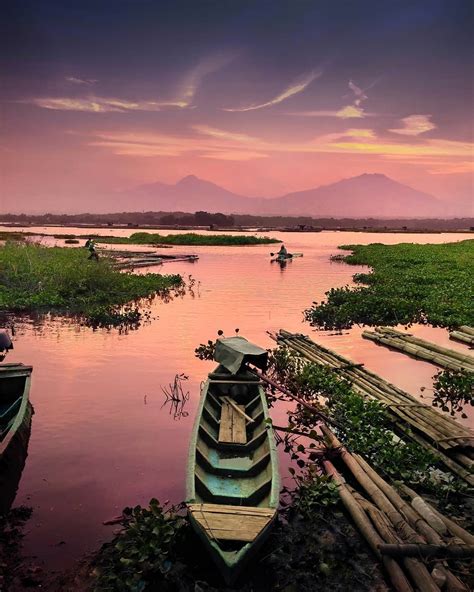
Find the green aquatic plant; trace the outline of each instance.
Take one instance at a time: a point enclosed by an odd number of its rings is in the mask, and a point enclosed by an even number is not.
[[[474,406],[474,373],[465,371],[443,370],[437,373],[434,377],[433,389],[434,397],[432,402],[432,406],[439,407],[442,411],[449,412],[453,417],[458,411],[464,419],[468,417],[463,411],[464,404]]]
[[[96,579],[94,588],[96,592],[104,592],[108,590],[116,592],[142,592],[148,589],[158,590],[161,582],[166,581],[167,575],[172,570],[177,550],[183,538],[187,523],[179,513],[181,507],[169,506],[166,502],[162,506],[157,499],[152,498],[147,509],[140,506],[124,509],[122,524],[125,529],[110,543],[105,545],[99,554],[93,574]],[[152,583],[154,587],[148,587]]]
[[[101,316],[113,316],[122,315],[120,320],[124,320],[123,311],[118,308],[137,299],[151,297],[156,294],[165,294],[173,288],[179,288],[184,283],[180,275],[145,274],[141,275],[118,271],[108,257],[101,257],[99,261],[88,261],[86,249],[77,249],[54,247],[50,248],[31,243],[8,242],[0,248],[0,311],[53,311],[70,313],[90,319],[92,323]],[[130,311],[125,313],[130,317]]]
[[[219,234],[213,235],[207,234],[187,233],[162,235],[157,233],[137,232],[128,237],[113,237],[95,236],[94,239],[100,243],[127,244],[168,245],[197,246],[238,246],[251,245],[270,244],[282,242],[280,240],[268,237],[258,237],[246,234],[240,235],[235,235]]]
[[[413,443],[404,441],[395,435],[390,417],[382,403],[364,398],[352,388],[352,384],[347,380],[339,376],[333,369],[310,362],[296,355],[287,348],[281,347],[272,351],[270,370],[275,380],[290,391],[318,408],[323,409],[335,422],[333,429],[338,438],[352,452],[358,453],[365,457],[373,467],[390,479],[399,479],[408,484],[416,484],[425,479],[430,470],[437,465],[436,457]],[[321,441],[316,431],[318,421],[316,416],[298,404],[294,411],[289,416],[289,437],[285,437],[285,447],[300,467],[304,468],[318,459],[314,445],[304,446],[296,439],[292,438],[292,434],[305,435],[313,441]]]
[[[388,325],[420,323],[428,323],[434,326],[455,327],[463,324],[474,325],[474,272],[474,239],[444,244],[347,245],[339,248],[352,252],[343,258],[346,263],[353,265],[366,265],[371,267],[371,273],[358,273],[353,277],[358,286],[334,288],[326,292],[326,299],[321,302],[314,301],[311,307],[304,311],[305,320],[315,327],[329,330],[350,328],[354,325]]]

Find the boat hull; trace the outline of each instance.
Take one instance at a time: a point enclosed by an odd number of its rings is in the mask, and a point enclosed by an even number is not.
[[[190,445],[187,480],[187,492],[188,513],[192,525],[229,585],[236,580],[264,543],[276,518],[280,486],[277,457],[273,431],[270,424],[265,395],[262,385],[253,374],[246,372],[232,375],[219,366],[202,386],[201,397]],[[240,425],[238,443],[229,436],[223,436],[224,408],[227,404],[234,408],[234,421]]]
[[[4,513],[9,510],[14,500],[26,459],[33,411],[29,398],[32,368],[21,364],[6,364],[0,366],[0,513]]]

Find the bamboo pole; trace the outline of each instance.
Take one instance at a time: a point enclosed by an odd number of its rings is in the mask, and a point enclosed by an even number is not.
[[[382,556],[378,548],[380,544],[383,544],[383,540],[374,528],[367,516],[348,489],[343,478],[337,471],[332,463],[328,460],[324,460],[323,463],[326,473],[339,485],[338,490],[342,503],[371,549],[384,566],[396,591],[399,592],[413,592],[413,589],[400,566],[394,559],[387,556]]]
[[[442,539],[440,534],[447,534],[447,528],[443,522],[433,515],[427,520],[413,509],[396,491],[396,490],[380,477],[368,463],[359,454],[351,454],[362,468],[372,480],[385,494],[392,503],[401,511],[413,528],[417,529],[420,533],[430,544],[442,544]]]
[[[404,393],[406,400],[416,405],[425,412],[428,416],[434,418],[429,423],[438,425],[440,417],[444,428],[441,434],[434,432],[426,425],[426,418],[418,412],[416,408],[410,409],[409,413],[396,407],[398,401],[387,392],[381,393],[377,385],[375,394],[372,391],[372,386],[370,382],[371,377],[362,375],[362,378],[356,370],[346,372],[352,381],[367,392],[391,406],[390,411],[416,427],[415,417],[422,423],[420,431],[427,431],[433,441],[437,442],[437,440],[442,439],[451,434],[449,430],[449,425],[452,425],[451,421],[446,421],[446,419],[433,409],[416,401],[417,400]],[[458,446],[462,442],[456,441],[452,442],[446,441],[441,444],[443,448],[448,448],[454,445]],[[306,357],[306,352],[302,351],[302,348],[298,346],[297,351]],[[307,356],[311,361],[319,361],[309,353]],[[459,424],[455,424],[457,430],[461,429],[466,432]],[[467,432],[465,437],[469,438],[470,434]],[[392,387],[388,382],[386,387]]]
[[[466,363],[474,367],[474,357],[434,343],[412,335],[404,333],[389,327],[378,327],[374,330],[378,332],[396,336],[396,337],[405,341],[419,345],[424,348],[441,354],[448,357],[453,358]]]
[[[463,325],[459,327],[459,330],[470,335],[474,336],[474,327],[472,327],[465,325]]]
[[[425,503],[437,517],[443,521],[451,534],[469,545],[474,545],[474,536],[451,519],[443,515],[430,504],[425,501]],[[407,486],[403,484],[400,485],[400,490],[408,497],[413,500],[419,497],[417,493]]]
[[[321,357],[329,365],[333,367],[339,362],[352,367],[342,372],[347,378],[366,391],[369,389],[369,394],[387,403],[396,405],[396,396],[402,397],[407,403],[412,402],[418,407],[411,409],[409,414],[399,409],[391,407],[390,412],[400,416],[415,427],[418,419],[422,422],[421,431],[427,430],[432,440],[436,442],[441,439],[441,447],[447,449],[454,446],[474,444],[474,439],[470,432],[448,417],[440,414],[429,406],[424,405],[400,389],[367,370],[355,367],[350,361],[305,338],[297,336],[290,340],[290,334],[282,329],[282,337],[279,341],[283,340],[286,345],[294,349],[311,361],[321,364]],[[424,423],[431,423],[434,428],[441,429],[442,434],[433,433]],[[465,442],[457,440],[460,430],[466,438]],[[456,439],[451,442],[446,437],[453,435]],[[372,387],[376,387],[376,394],[370,391]],[[456,432],[452,434],[450,427],[454,428]],[[384,389],[381,393],[379,389]],[[302,341],[306,342],[303,346]]]
[[[454,558],[466,558],[474,556],[474,546],[470,545],[455,545],[411,544],[386,544],[379,545],[379,549],[382,555],[389,555],[393,557],[402,557],[445,558],[449,557]]]
[[[330,424],[338,426],[338,422],[332,419],[314,406],[308,403],[303,399],[295,395],[285,388],[266,376],[258,370],[256,368],[252,368],[251,372],[257,376],[263,381],[267,383],[287,396],[291,398],[297,402],[305,408],[313,413],[321,419],[321,420]]]
[[[459,331],[453,331],[449,333],[449,338],[452,340],[459,341],[463,343],[465,343],[469,345],[474,345],[474,335],[470,335],[466,333]]]
[[[362,337],[408,354],[416,358],[427,361],[444,368],[456,371],[474,371],[474,364],[466,361],[461,361],[439,353],[436,353],[428,348],[414,345],[406,339],[400,339],[393,336],[387,336],[368,331],[363,331]]]
[[[391,519],[386,517],[386,513],[380,507],[369,502],[356,492],[354,492],[353,497],[368,514],[374,523],[381,537],[395,544],[400,540],[397,530]],[[420,591],[423,592],[435,592],[440,590],[424,564],[417,559],[409,558],[403,558],[403,564]],[[352,490],[348,487],[350,494]],[[391,528],[395,527],[395,531]],[[420,542],[424,541],[420,538]],[[324,463],[325,468],[327,463]]]

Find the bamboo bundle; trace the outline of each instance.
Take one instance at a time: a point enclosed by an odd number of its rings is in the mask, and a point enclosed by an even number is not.
[[[393,557],[454,557],[465,558],[474,556],[474,546],[470,545],[445,545],[413,544],[382,544],[378,547],[382,555],[389,555]]]
[[[414,592],[412,587],[400,566],[396,560],[386,555],[382,556],[379,550],[379,546],[383,544],[384,540],[375,529],[363,509],[351,493],[348,488],[343,478],[337,471],[332,463],[328,460],[323,461],[326,472],[339,486],[339,495],[344,506],[373,552],[382,562],[389,576],[393,586],[396,592]]]
[[[451,339],[465,343],[469,345],[474,345],[474,328],[466,326],[461,326],[458,330],[452,331],[449,334],[450,339]]]
[[[452,471],[472,485],[474,485],[474,475],[471,474],[472,462],[470,455],[474,446],[474,436],[472,432],[448,416],[442,415],[433,408],[420,402],[404,391],[364,368],[301,335],[281,330],[276,339],[310,361],[337,370],[339,374],[351,382],[354,389],[362,395],[376,399],[386,405],[396,430],[432,452]]]
[[[377,327],[375,330],[376,332],[395,336],[421,346],[422,347],[441,354],[448,357],[456,359],[462,362],[465,362],[469,365],[474,366],[474,357],[451,349],[417,337],[394,329],[390,327]]]
[[[362,337],[398,350],[408,354],[416,358],[428,361],[441,367],[457,371],[463,371],[474,372],[474,357],[457,352],[409,335],[406,335],[394,330],[381,327],[383,328],[377,328],[375,332],[365,331],[362,333]]]
[[[443,563],[437,562],[431,575],[421,558],[452,557],[471,557],[474,551],[474,547],[458,537],[453,537],[442,519],[431,511],[427,513],[423,507],[421,514],[411,505],[403,500],[397,492],[374,471],[370,465],[359,456],[349,453],[326,425],[321,427],[329,446],[338,450],[345,467],[370,498],[371,502],[346,483],[342,476],[330,461],[324,459],[323,464],[326,471],[339,485],[339,492],[343,503],[373,550],[386,568],[396,589],[393,576],[400,576],[399,572],[405,570],[419,591],[426,592],[440,591],[439,580],[452,592],[467,592],[467,588]],[[386,564],[387,555],[393,558],[400,558],[400,563]]]

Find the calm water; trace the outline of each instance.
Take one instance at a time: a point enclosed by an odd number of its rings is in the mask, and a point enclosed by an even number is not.
[[[125,505],[144,504],[151,498],[183,500],[188,439],[199,394],[199,385],[213,365],[195,359],[194,350],[199,343],[215,338],[218,328],[230,336],[238,326],[241,334],[266,348],[274,344],[265,331],[282,328],[307,333],[416,395],[423,384],[428,386],[436,368],[361,339],[359,329],[340,335],[316,334],[302,319],[302,311],[314,300],[321,300],[328,288],[348,284],[359,268],[328,261],[339,244],[380,242],[391,244],[402,242],[451,242],[467,238],[460,234],[408,235],[323,232],[317,233],[271,233],[283,240],[291,252],[304,252],[304,257],[291,262],[283,269],[269,262],[269,254],[276,246],[174,248],[166,253],[199,253],[198,263],[168,263],[157,270],[194,276],[194,293],[167,303],[156,301],[150,306],[154,321],[123,336],[114,331],[95,331],[52,319],[45,322],[18,321],[15,348],[5,360],[34,365],[31,399],[35,408],[28,457],[15,503],[34,506],[24,543],[26,553],[37,556],[50,569],[66,567],[112,535],[113,527],[102,527],[102,522],[118,514]],[[163,395],[161,388],[171,382],[177,373],[186,373],[190,398],[187,416],[175,421],[167,408],[162,409]],[[464,346],[448,341],[447,331],[418,327],[416,333],[465,352]],[[40,232],[85,233],[84,229],[36,229]],[[271,411],[275,420],[284,422],[286,410],[282,407]],[[135,232],[115,229],[101,232],[117,235]],[[283,462],[282,471],[283,482],[287,481],[287,472]]]

